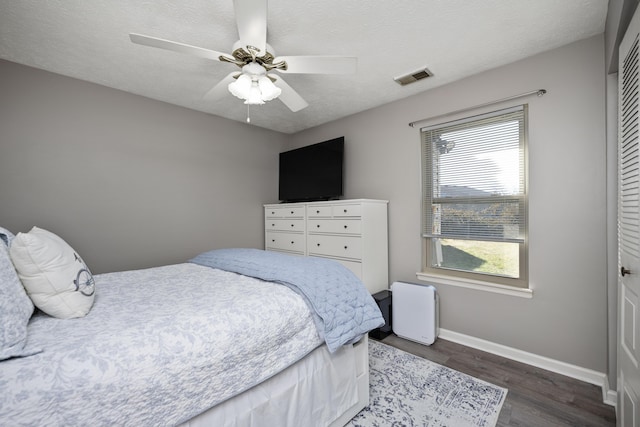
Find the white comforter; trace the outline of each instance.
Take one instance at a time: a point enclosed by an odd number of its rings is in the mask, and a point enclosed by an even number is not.
[[[91,311],[85,318],[61,320],[37,313],[29,324],[28,347],[45,350],[37,355],[0,362],[0,425],[56,426],[105,425],[176,425],[272,376],[300,358],[322,343],[305,302],[294,292],[286,287],[203,266],[188,263],[143,270],[96,275],[96,301]]]

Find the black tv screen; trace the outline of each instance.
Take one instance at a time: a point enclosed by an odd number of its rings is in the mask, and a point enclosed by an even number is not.
[[[326,200],[334,199],[343,195],[343,168],[344,136],[331,140],[280,153],[279,158],[279,200],[287,202]]]

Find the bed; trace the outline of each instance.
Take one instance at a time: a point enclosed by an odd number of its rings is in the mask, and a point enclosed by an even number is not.
[[[251,249],[230,249],[207,252],[185,263],[148,269],[102,274],[87,278],[94,301],[86,315],[63,319],[54,317],[36,308],[29,317],[19,352],[14,346],[0,363],[0,425],[83,425],[284,426],[342,426],[368,404],[368,361],[366,332],[384,323],[372,298],[348,270],[333,261],[300,257]],[[323,279],[316,278],[303,285],[290,282],[299,276],[308,275],[315,269],[323,272]],[[344,280],[352,283],[348,290],[334,290]],[[77,272],[76,292],[83,290]],[[333,301],[340,293],[345,295],[344,302]],[[6,301],[7,291],[0,291],[0,298]],[[75,262],[85,266],[74,251]],[[278,270],[289,264],[283,276]],[[33,300],[35,293],[26,292]]]

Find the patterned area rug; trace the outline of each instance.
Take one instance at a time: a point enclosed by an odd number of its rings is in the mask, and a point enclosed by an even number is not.
[[[406,426],[445,426],[458,427],[475,426],[490,427],[495,426],[508,390],[497,386],[370,339],[369,344],[370,370],[370,405],[359,413],[347,426],[362,427]]]

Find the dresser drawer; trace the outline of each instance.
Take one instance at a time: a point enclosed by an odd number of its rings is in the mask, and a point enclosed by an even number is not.
[[[303,234],[299,234],[279,232],[267,232],[265,246],[267,249],[294,252],[304,254],[305,250],[305,237]]]
[[[314,254],[331,257],[357,259],[361,259],[362,250],[360,237],[355,237],[328,235],[308,235],[308,252],[310,255]]]
[[[341,205],[333,206],[332,213],[334,217],[360,217],[362,214],[362,205],[358,204],[354,204],[352,205]]]
[[[314,255],[314,257],[331,259],[336,262],[342,265],[351,271],[358,279],[363,280],[362,267],[362,263],[359,261],[352,261],[348,260],[336,259],[324,256]]]
[[[265,231],[289,231],[304,232],[304,220],[300,219],[277,219],[267,218],[265,221]]]
[[[331,217],[332,215],[332,206],[328,205],[330,206],[308,206],[307,209],[307,215],[309,218],[320,217]]]
[[[361,221],[358,219],[310,219],[308,222],[308,233],[322,233],[345,234],[361,234]]]
[[[304,218],[305,206],[301,206],[277,207],[270,207],[265,209],[265,214],[266,218]]]

